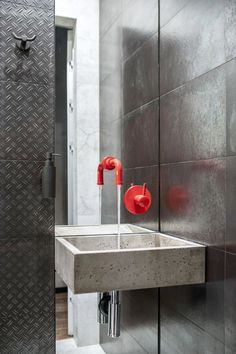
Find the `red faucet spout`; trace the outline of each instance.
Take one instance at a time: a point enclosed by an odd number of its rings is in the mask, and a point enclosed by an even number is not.
[[[97,171],[97,184],[99,185],[103,185],[104,183],[104,169],[111,170],[115,169],[115,181],[116,185],[122,185],[122,165],[120,160],[111,156],[107,156],[99,163]]]
[[[102,163],[99,163],[97,171],[97,185],[103,185],[104,183],[104,178],[103,167]]]

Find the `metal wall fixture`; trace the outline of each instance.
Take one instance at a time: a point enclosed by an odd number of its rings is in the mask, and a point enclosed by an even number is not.
[[[110,297],[109,293],[105,292],[107,293],[98,293],[97,295],[98,307],[97,316],[97,320],[99,324],[107,324],[108,322],[108,309],[110,298]]]
[[[56,169],[55,164],[54,157],[58,156],[59,157],[62,155],[48,152],[46,155],[46,159],[42,170],[41,185],[42,183],[42,195],[44,199],[56,198]]]
[[[16,45],[18,49],[25,52],[30,50],[31,44],[33,42],[34,42],[37,36],[35,35],[31,36],[33,37],[29,37],[22,35],[24,36],[20,36],[16,35],[13,31],[12,35],[13,37],[16,41]]]
[[[104,293],[98,293],[98,323],[103,324],[108,324],[108,330],[107,334],[109,337],[116,338],[120,336],[120,325],[121,311],[120,292],[118,291],[113,291],[109,293],[108,292]]]
[[[112,291],[110,294],[111,298],[109,303],[108,316],[108,336],[114,338],[116,338],[120,336],[120,319],[121,309],[120,296],[120,292],[118,291]]]

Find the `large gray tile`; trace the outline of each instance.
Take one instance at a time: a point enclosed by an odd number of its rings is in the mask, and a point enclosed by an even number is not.
[[[211,353],[219,354],[224,354],[224,344],[217,339],[210,336],[204,331],[185,317],[175,311],[168,306],[162,306],[161,302],[161,354],[213,354]]]
[[[117,18],[121,13],[122,9],[122,0],[101,0],[100,3],[100,36],[102,37],[109,28],[111,25]]]
[[[140,167],[155,165],[157,165],[159,161],[159,146],[158,142],[159,138],[159,101],[155,101],[150,104],[136,111],[129,115],[124,117],[123,123],[122,134],[122,157],[123,163],[125,168]]]
[[[229,60],[235,57],[236,55],[236,4],[234,0],[225,0],[225,60]]]
[[[135,109],[153,100],[158,97],[159,92],[158,87],[158,36],[156,35],[149,40],[131,57],[124,63],[123,82],[124,87],[123,90],[123,95],[124,115]]]
[[[232,354],[236,352],[236,338],[235,334],[236,330],[236,316],[235,312],[236,302],[236,256],[228,253],[226,253],[226,268],[225,291],[225,303],[224,301],[225,307],[225,338],[226,354]]]
[[[104,185],[102,189],[102,218],[103,222],[108,223],[110,223],[110,221],[114,221],[111,223],[117,223],[118,218],[117,199],[117,187],[115,183],[115,175],[114,171],[104,171]]]
[[[115,71],[121,70],[122,62],[122,29],[121,18],[119,17],[111,26],[105,34],[100,40],[100,77],[102,81],[107,75],[111,74]]]
[[[225,65],[226,71],[226,122],[227,134],[226,138],[227,142],[227,155],[235,155],[236,153],[236,60],[232,60]]]
[[[124,169],[124,176],[123,193],[130,187],[131,183],[140,184],[147,183],[147,186],[152,196],[152,204],[149,210],[145,214],[133,215],[127,211],[123,211],[123,218],[122,222],[130,222],[137,225],[153,230],[158,230],[158,221],[159,203],[158,190],[159,166],[153,166],[149,167],[129,169]],[[122,209],[125,208],[124,204]]]
[[[100,124],[100,152],[101,158],[108,155],[116,157],[119,159],[121,158],[121,119],[119,119],[108,123],[107,123],[102,120]]]
[[[235,218],[236,198],[236,182],[235,184],[236,178],[236,157],[227,157],[227,168],[226,191],[226,251],[236,254],[236,222]]]
[[[107,124],[103,119],[100,125],[100,154],[102,160],[107,155],[113,156],[119,159],[121,158],[121,123],[120,119]],[[104,170],[104,185],[102,188],[102,223],[117,223],[117,188],[115,182],[115,171],[108,171]]]
[[[158,0],[149,0],[148,2],[144,0],[132,0],[125,4],[127,5],[123,10],[123,21],[122,25],[123,35],[123,57],[124,59],[128,57],[136,50],[149,38],[154,34],[158,32]]]
[[[168,23],[174,16],[178,14],[178,13],[190,0],[160,0],[160,26],[162,27]]]
[[[110,124],[110,122],[114,121],[121,117],[122,113],[122,104],[123,106],[122,97],[122,75],[120,70],[116,70],[106,77],[100,84],[100,119],[102,122]]]
[[[225,197],[225,187],[226,161],[222,159],[214,159],[195,162],[161,165],[161,231],[167,233],[182,237],[186,239],[213,246],[220,249],[224,249],[225,245],[225,208],[226,204]]]
[[[131,336],[144,348],[147,353],[152,354],[156,354],[158,345],[158,338],[157,334],[158,330],[158,296],[157,289],[149,289],[145,290],[140,290],[136,291],[122,292],[122,313],[121,317],[122,325]]]
[[[198,76],[210,70],[223,63],[225,59],[224,50],[224,0],[200,0],[198,1],[190,1],[161,31],[160,53],[161,77],[160,83],[161,87],[161,94],[165,93]]]
[[[160,117],[161,161],[162,163],[171,162],[184,161],[225,156],[226,152],[226,112],[225,79],[225,67],[220,67],[192,81],[161,97],[160,106],[161,104]]]
[[[121,328],[121,334],[119,338],[109,338],[107,335],[107,326],[101,325],[100,328],[100,343],[105,353],[114,354],[147,354],[148,352],[136,342],[134,338],[123,328]]]
[[[204,331],[206,331],[208,335],[213,337],[224,343],[224,252],[219,251],[214,249],[208,248],[206,262],[206,274],[207,280],[206,284],[166,288],[161,290],[162,298],[162,304],[165,304],[172,308],[174,311],[179,313]]]
[[[206,274],[206,312],[205,329],[207,333],[220,341],[224,343],[225,339],[225,329],[224,306],[224,286],[225,264],[225,253],[208,247],[207,251]]]
[[[54,111],[53,107],[54,93],[53,88],[27,83],[0,82],[0,104],[1,108],[0,115],[0,159],[23,160],[45,160],[47,151],[53,151],[54,137]]]
[[[1,39],[0,46],[0,79],[5,80],[25,82],[40,83],[47,85],[53,84],[54,76],[54,11],[46,11],[43,9],[18,5],[7,2],[0,1],[0,35]],[[15,41],[11,33],[14,32],[18,35],[25,35],[31,37],[36,34],[38,36],[33,43],[29,53],[25,53],[16,48]]]

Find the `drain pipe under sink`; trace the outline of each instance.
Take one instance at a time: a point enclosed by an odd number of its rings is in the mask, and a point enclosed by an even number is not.
[[[108,330],[107,334],[109,337],[116,338],[120,336],[120,325],[121,311],[120,292],[118,291],[113,291],[109,293],[108,292],[104,293],[98,293],[98,323],[103,324],[108,324]]]
[[[116,338],[120,336],[120,321],[121,309],[120,296],[120,292],[118,291],[112,291],[110,294],[111,299],[110,297],[108,312],[108,336],[114,338]]]

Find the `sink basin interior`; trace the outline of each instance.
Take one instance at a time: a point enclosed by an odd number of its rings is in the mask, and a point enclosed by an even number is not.
[[[168,236],[168,237],[159,233],[147,233],[143,234],[121,234],[121,249],[137,249],[141,248],[144,249],[149,248],[172,247],[181,247],[188,246],[192,243],[189,243],[183,240]],[[112,235],[98,236],[90,235],[92,236],[68,237],[65,240],[72,245],[80,252],[103,251],[114,250],[118,250],[118,239],[117,235]]]
[[[88,225],[84,226],[68,225],[57,225],[55,228],[55,236],[58,237],[72,236],[95,235],[113,235],[111,234],[117,235],[118,231],[118,225],[116,224],[103,224],[99,225]],[[120,232],[121,234],[125,234],[136,233],[136,234],[143,233],[153,233],[153,231],[134,225],[130,224],[121,224],[120,227]]]
[[[121,226],[120,249],[118,245],[117,225],[80,226],[62,226],[56,227],[56,238],[55,242],[56,258],[56,270],[67,285],[75,294],[112,291],[113,290],[129,290],[150,288],[201,283],[205,281],[205,247],[198,244],[168,235],[144,229],[133,225],[124,224]]]

